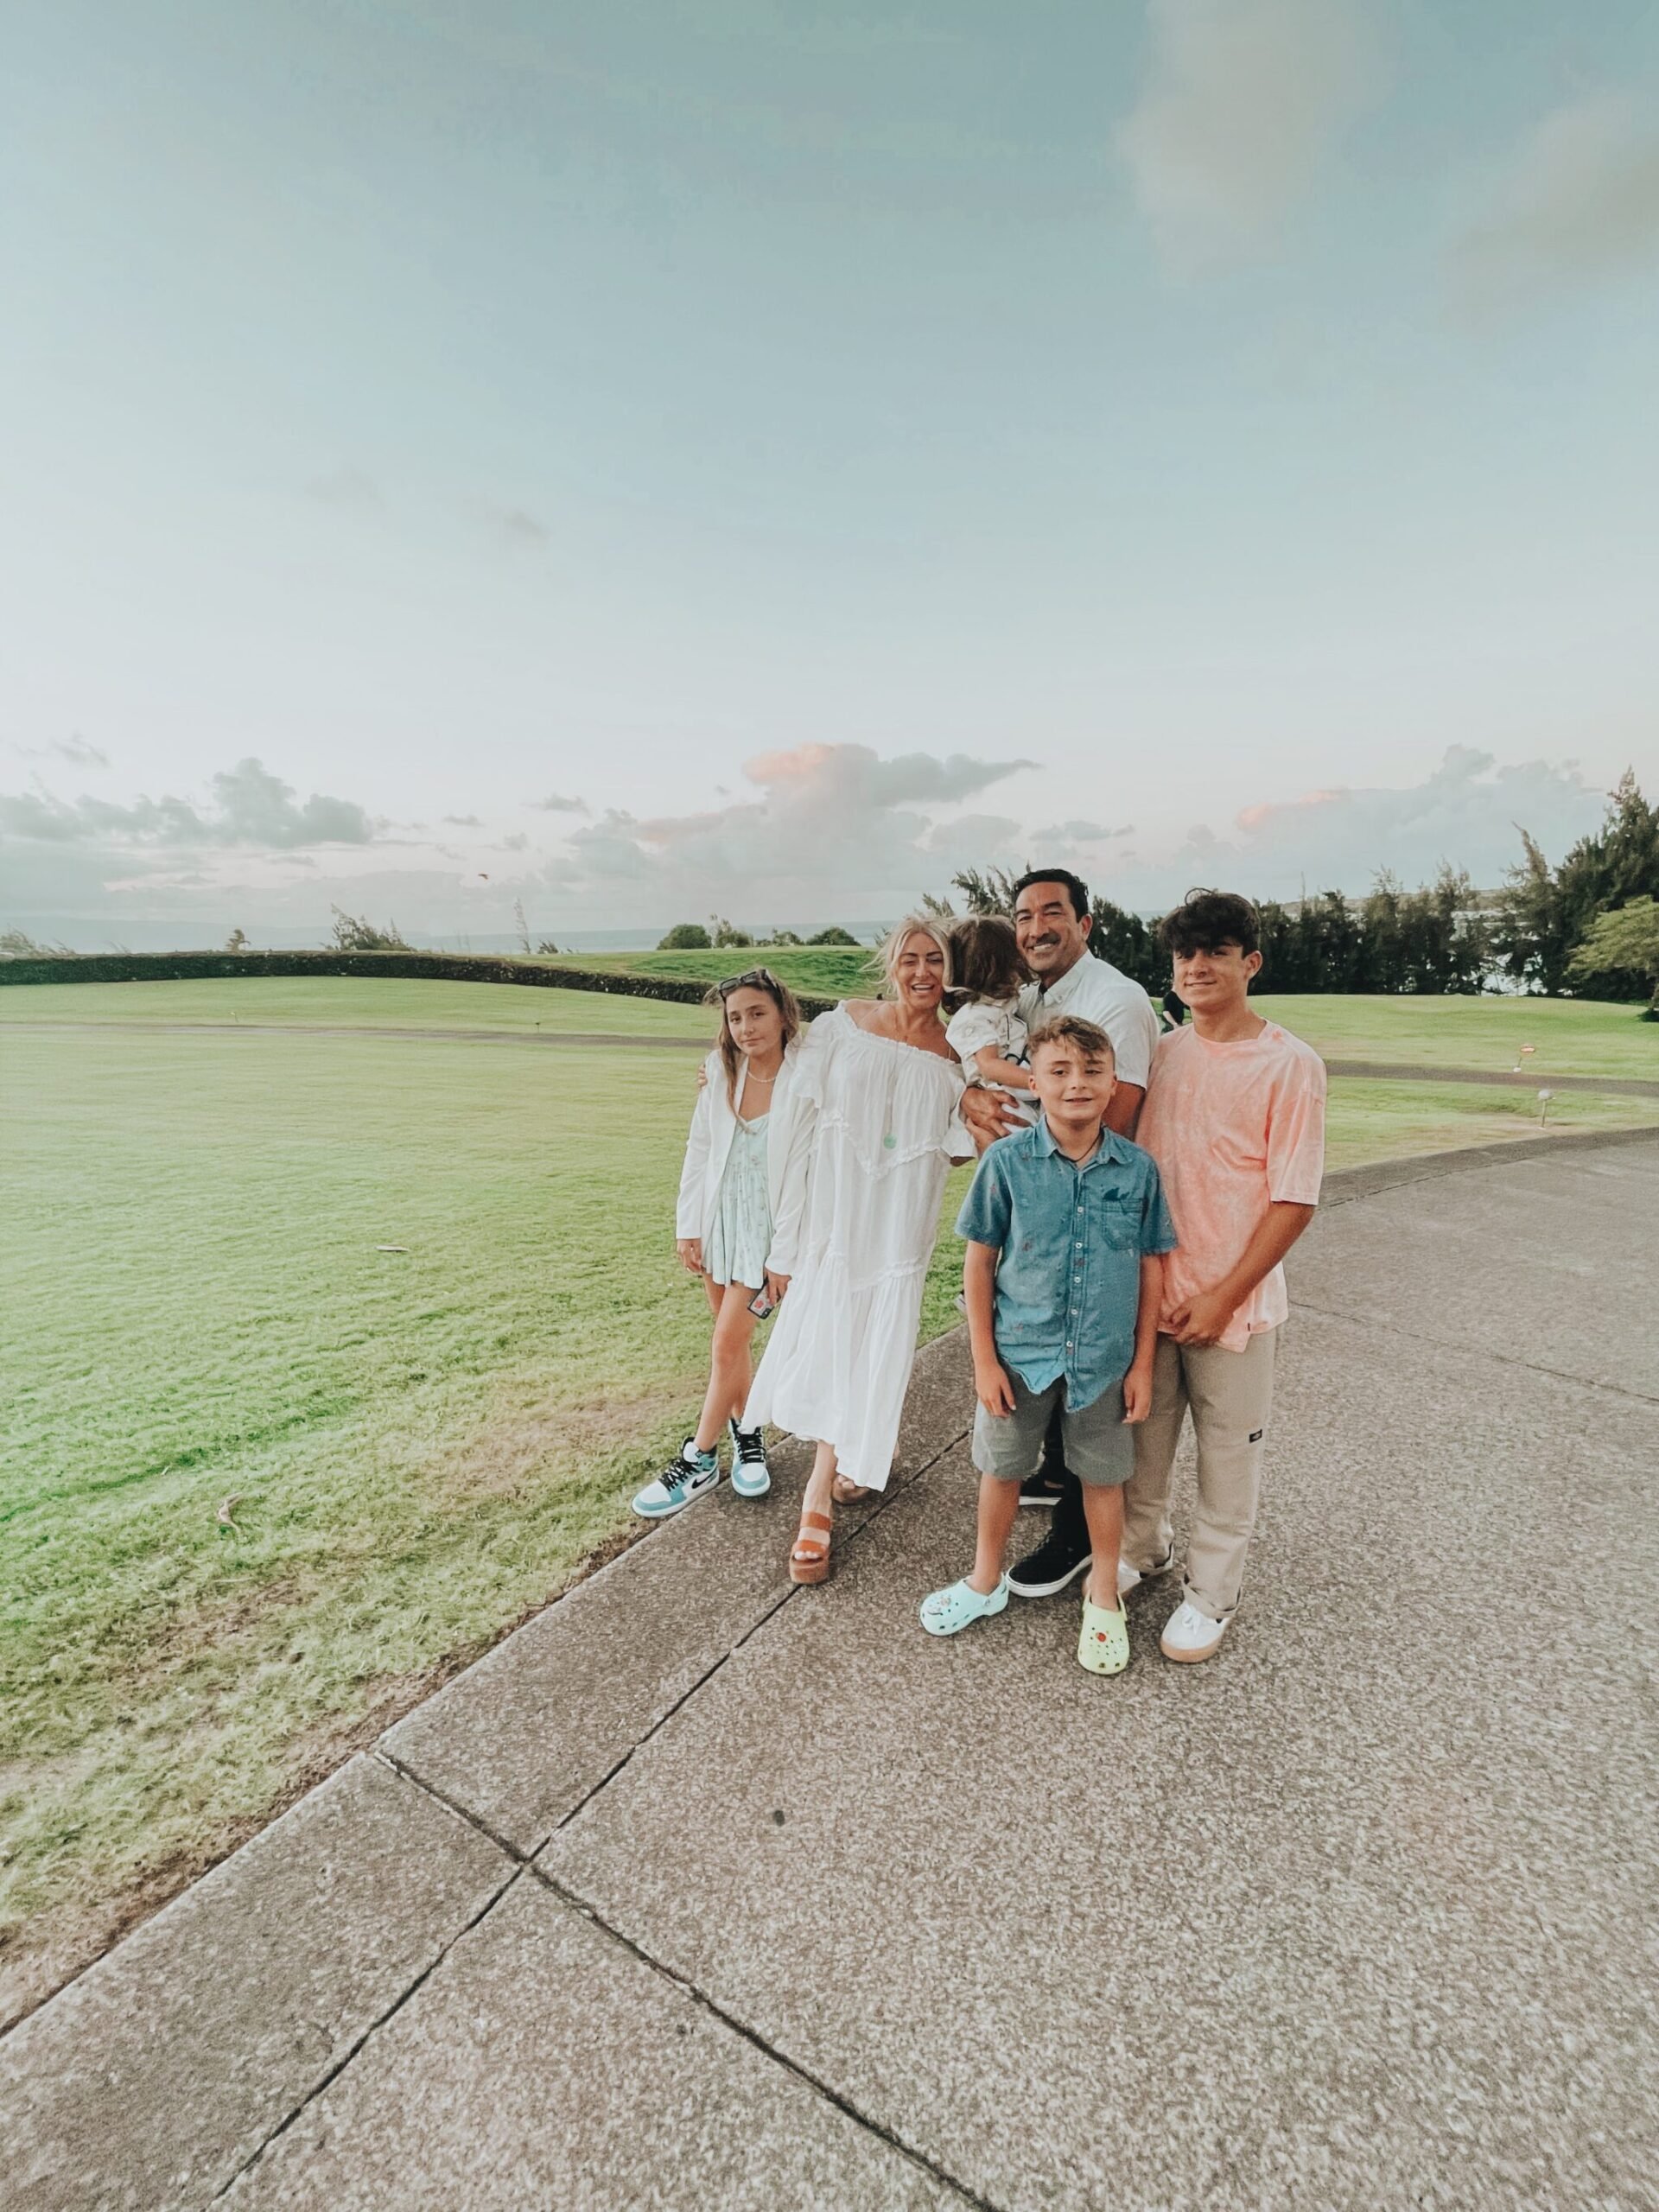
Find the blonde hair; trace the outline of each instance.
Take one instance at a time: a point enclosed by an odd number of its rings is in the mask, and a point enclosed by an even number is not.
[[[945,925],[926,915],[912,914],[905,918],[890,931],[878,950],[877,957],[884,975],[883,995],[896,995],[897,963],[907,941],[915,934],[925,935],[940,950],[944,963],[943,982],[947,988],[950,986],[952,972],[951,944]]]

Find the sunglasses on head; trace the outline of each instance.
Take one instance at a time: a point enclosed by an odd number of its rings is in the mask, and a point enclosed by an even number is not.
[[[781,988],[767,969],[763,967],[751,969],[735,976],[721,980],[715,987],[723,1000],[740,988],[759,988],[775,995]]]

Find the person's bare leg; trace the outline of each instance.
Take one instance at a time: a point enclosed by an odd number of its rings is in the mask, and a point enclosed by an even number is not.
[[[1011,1532],[1018,1511],[1020,1485],[1018,1478],[1008,1480],[982,1472],[979,1485],[975,1567],[968,1579],[970,1587],[982,1595],[989,1595],[995,1588],[1002,1573]]]
[[[694,1440],[696,1448],[703,1452],[715,1448],[730,1417],[741,1414],[753,1379],[751,1346],[757,1320],[748,1309],[756,1289],[734,1282],[725,1287],[717,1308],[712,1344],[710,1380]]]
[[[837,1460],[834,1446],[820,1440],[817,1445],[813,1466],[808,1480],[803,1499],[803,1511],[815,1510],[833,1518],[832,1484],[837,1471]]]
[[[1085,1597],[1105,1611],[1116,1612],[1121,1605],[1116,1583],[1123,1526],[1123,1488],[1118,1484],[1106,1485],[1087,1483],[1081,1484],[1084,1514],[1091,1546],[1091,1569],[1085,1583]]]
[[[830,1536],[829,1525],[833,1520],[833,1484],[836,1471],[836,1456],[833,1446],[819,1440],[803,1499],[801,1522],[791,1553],[790,1569],[791,1581],[817,1584],[826,1579],[830,1572]]]

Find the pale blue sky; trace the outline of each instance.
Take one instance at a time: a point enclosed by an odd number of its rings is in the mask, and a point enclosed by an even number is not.
[[[1266,892],[1457,859],[1490,880],[1513,850],[1516,814],[1559,847],[1626,762],[1659,785],[1659,10],[1594,0],[1569,14],[1543,0],[896,1],[810,8],[742,0],[121,5],[13,10],[1,119],[0,920],[305,928],[337,896],[433,931],[500,928],[518,891],[539,929],[601,928],[717,907],[752,920],[886,914],[956,861],[1059,852],[1139,906],[1203,872]]]

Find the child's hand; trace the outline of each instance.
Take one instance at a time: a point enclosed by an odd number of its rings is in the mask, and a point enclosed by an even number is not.
[[[1150,1364],[1145,1367],[1131,1367],[1126,1375],[1123,1384],[1124,1423],[1132,1425],[1142,1422],[1148,1417],[1152,1401],[1152,1370]]]
[[[999,1363],[990,1362],[982,1366],[976,1364],[975,1373],[976,1390],[978,1400],[988,1414],[995,1417],[1011,1415],[1014,1409],[1014,1395],[1009,1378]]]
[[[677,1241],[677,1252],[682,1263],[689,1272],[698,1274],[703,1272],[702,1244],[701,1238],[683,1238]]]
[[[1174,1306],[1167,1313],[1162,1326],[1180,1344],[1205,1346],[1218,1342],[1231,1321],[1234,1307],[1229,1297],[1211,1291],[1199,1294]]]

